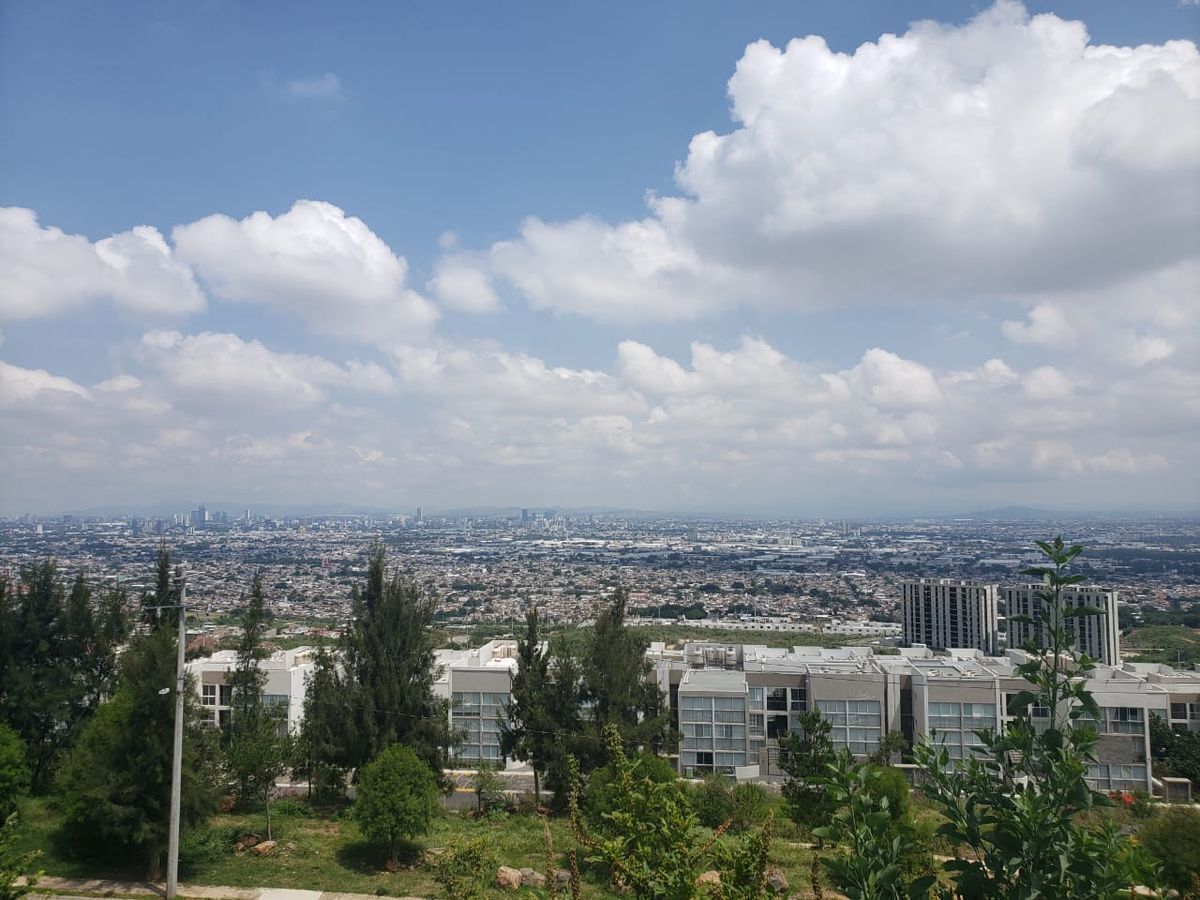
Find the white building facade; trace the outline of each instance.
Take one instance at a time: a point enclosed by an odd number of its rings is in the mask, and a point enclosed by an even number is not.
[[[965,580],[921,578],[902,582],[902,611],[903,641],[909,645],[921,644],[935,650],[971,648],[992,654],[998,653],[998,585]]]
[[[1118,617],[1118,592],[1095,587],[1077,585],[1063,588],[1061,594],[1060,611],[1083,607],[1101,610],[1100,614],[1062,618],[1062,626],[1072,640],[1075,650],[1086,654],[1104,665],[1120,665],[1120,651]],[[1032,640],[1036,647],[1045,649],[1049,642],[1048,629],[1039,621],[1044,607],[1039,594],[1043,589],[1042,585],[1028,584],[1002,587],[1001,595],[1005,602],[1008,619],[1007,634],[1009,647],[1020,649]],[[1013,621],[1014,616],[1028,617],[1032,622]]]
[[[264,705],[278,717],[281,728],[297,734],[303,719],[308,677],[313,668],[317,650],[311,647],[300,647],[292,650],[279,650],[259,662],[258,667],[266,676],[262,692]],[[222,650],[210,656],[187,662],[186,667],[192,679],[203,718],[221,728],[229,721],[232,705],[231,677],[237,666],[237,652],[232,650]]]

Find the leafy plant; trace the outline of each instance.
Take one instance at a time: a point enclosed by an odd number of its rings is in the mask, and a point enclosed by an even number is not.
[[[15,811],[18,803],[28,790],[30,785],[30,772],[26,760],[24,745],[18,734],[7,725],[0,721],[0,817],[5,819]]]
[[[716,848],[723,828],[718,828],[709,839],[698,830],[698,820],[686,797],[674,783],[657,781],[640,773],[641,759],[630,759],[625,753],[617,727],[606,726],[604,736],[619,789],[617,806],[602,814],[606,827],[599,834],[586,826],[579,808],[578,766],[571,760],[573,788],[568,799],[573,832],[591,861],[605,866],[616,883],[639,898],[650,900],[690,900],[700,896],[713,896],[739,900],[766,896],[766,852],[770,839],[769,824],[757,838],[748,838],[737,848]],[[699,867],[706,860],[721,864],[722,884],[706,895],[695,883]]]
[[[40,851],[24,852],[17,849],[17,836],[18,820],[17,813],[9,815],[0,827],[0,900],[16,900],[33,890],[41,873],[33,868],[39,855]],[[25,879],[21,885],[16,884],[20,879]]]
[[[781,790],[787,803],[790,817],[799,827],[810,830],[827,822],[835,809],[824,782],[828,767],[834,760],[835,754],[830,736],[831,726],[816,709],[801,713],[798,718],[798,727],[779,738],[779,765],[788,777]]]
[[[1141,827],[1137,836],[1149,853],[1157,859],[1162,867],[1166,883],[1186,897],[1200,897],[1200,812],[1194,808],[1181,806],[1164,809]]]
[[[498,857],[488,835],[481,835],[469,840],[453,843],[438,855],[433,865],[434,878],[444,891],[448,900],[473,900],[487,895],[491,879],[498,864]]]
[[[967,851],[943,866],[953,877],[954,887],[946,895],[985,898],[1113,898],[1136,884],[1154,881],[1154,867],[1132,842],[1121,840],[1111,821],[1097,830],[1078,823],[1077,814],[1109,803],[1106,797],[1090,789],[1085,780],[1088,764],[1093,761],[1097,734],[1086,722],[1100,714],[1084,680],[1093,663],[1086,655],[1075,656],[1063,623],[1065,619],[1099,612],[1085,608],[1063,609],[1062,589],[1083,579],[1065,572],[1083,548],[1055,541],[1037,543],[1049,563],[1023,572],[1041,579],[1042,621],[1051,643],[1044,653],[1029,645],[1027,660],[1015,669],[1032,687],[1009,699],[1008,712],[1014,718],[1000,734],[988,729],[976,733],[982,744],[975,756],[952,768],[947,750],[923,743],[914,753],[926,779],[925,792],[947,820],[938,831]],[[1033,708],[1046,711],[1041,724],[1034,724]]]

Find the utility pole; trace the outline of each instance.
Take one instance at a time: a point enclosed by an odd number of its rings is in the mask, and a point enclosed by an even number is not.
[[[174,900],[177,893],[180,828],[183,735],[186,677],[185,664],[186,642],[186,581],[181,579],[178,609],[179,621],[179,630],[177,652],[177,671],[172,768],[172,789],[170,809],[168,861],[166,889],[166,900]]]

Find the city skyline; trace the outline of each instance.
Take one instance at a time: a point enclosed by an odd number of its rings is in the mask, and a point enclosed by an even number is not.
[[[1051,510],[1195,513],[1200,492],[1195,449],[1200,430],[1200,6],[1176,3],[1001,3],[985,6],[925,2],[723,10],[716,4],[529,11],[373,7],[359,20],[273,6],[126,4],[64,16],[48,5],[7,4],[0,13],[0,113],[24,138],[0,146],[0,516],[158,503],[174,497],[299,508],[333,504],[372,508],[561,507],[824,516],[952,515],[1018,504]]]

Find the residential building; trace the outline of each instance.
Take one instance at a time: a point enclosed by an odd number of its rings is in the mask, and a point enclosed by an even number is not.
[[[279,718],[281,731],[285,728],[292,733],[298,732],[303,716],[308,677],[313,668],[317,649],[312,647],[300,647],[292,650],[280,650],[259,661],[258,667],[266,676],[262,691],[264,704]],[[215,726],[226,726],[231,714],[232,696],[231,677],[237,666],[237,652],[233,650],[221,650],[211,655],[188,662],[185,666],[193,681],[203,717]]]
[[[1100,614],[1062,618],[1062,626],[1072,640],[1074,649],[1091,657],[1104,665],[1120,665],[1120,655],[1117,592],[1096,587],[1078,585],[1062,588],[1059,608],[1063,612],[1073,608],[1086,607],[1102,610]],[[1045,588],[1035,584],[1002,587],[1001,595],[1006,605],[1008,646],[1022,649],[1031,640],[1037,648],[1046,648],[1049,642],[1049,629],[1041,623],[1043,603],[1039,593]],[[1013,621],[1014,616],[1028,617],[1032,622]]]
[[[998,653],[998,589],[996,585],[964,580],[920,578],[902,583],[902,613],[903,639],[906,645],[923,645],[935,650],[966,648],[975,648],[992,655]]]
[[[449,701],[451,729],[461,740],[452,750],[454,760],[459,763],[476,766],[482,764],[499,766],[506,762],[502,757],[500,744],[501,722],[507,715],[507,708],[511,695],[511,679],[517,668],[517,641],[509,639],[492,641],[477,649],[452,649],[435,651],[437,671],[434,687],[435,694]]]

